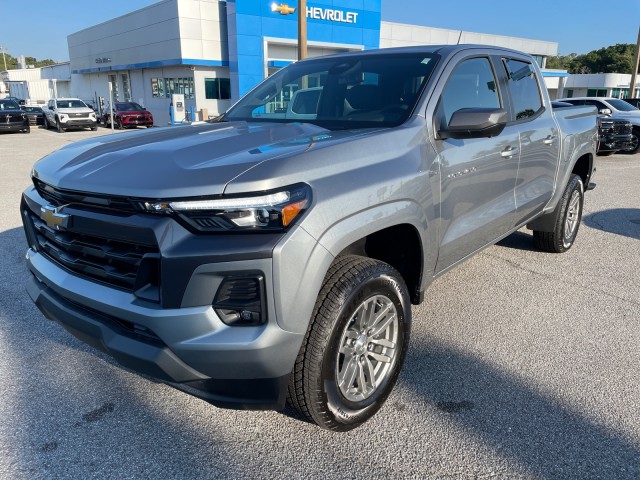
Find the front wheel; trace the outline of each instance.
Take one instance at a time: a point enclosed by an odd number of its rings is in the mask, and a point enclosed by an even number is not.
[[[336,431],[346,431],[357,427],[373,416],[381,407],[395,384],[406,354],[410,334],[411,312],[407,288],[399,273],[386,263],[359,256],[345,256],[337,260],[328,271],[313,312],[311,323],[291,376],[287,399],[300,413],[323,428]]]
[[[57,132],[62,133],[66,130],[62,127],[62,125],[60,121],[59,118],[56,118],[56,126]]]
[[[574,242],[581,222],[584,199],[584,191],[582,179],[577,175],[573,174],[564,190],[559,206],[560,210],[558,215],[552,232],[534,231],[533,234],[534,241],[541,250],[554,253],[562,253],[570,249]]]

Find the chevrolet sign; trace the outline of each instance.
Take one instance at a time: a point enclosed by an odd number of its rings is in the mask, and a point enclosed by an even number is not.
[[[277,12],[281,14],[282,15],[286,15],[293,14],[297,8],[293,7],[288,6],[290,5],[284,4],[279,4],[273,3],[272,2],[271,7],[272,12]]]
[[[357,22],[358,12],[351,12],[335,9],[316,7],[306,7],[306,14],[307,18],[336,22],[354,24]],[[271,4],[271,11],[279,13],[282,15],[287,15],[295,13],[296,9],[295,7],[291,7],[287,4],[276,4],[275,2]]]
[[[70,226],[71,219],[70,215],[61,213],[61,210],[65,207],[54,207],[51,205],[48,205],[41,207],[40,216],[43,221],[47,224],[47,226],[56,230],[64,230]]]

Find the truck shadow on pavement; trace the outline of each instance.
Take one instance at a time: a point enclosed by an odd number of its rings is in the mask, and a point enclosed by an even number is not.
[[[563,387],[552,393],[545,393],[482,359],[443,343],[410,345],[409,353],[399,384],[415,392],[425,400],[428,412],[446,419],[460,427],[499,456],[511,460],[536,478],[554,479],[561,478],[595,478],[638,479],[640,475],[640,447],[606,426],[607,420],[596,411],[589,411],[590,418],[580,413],[577,409],[587,409],[587,405],[571,406],[562,402]]]
[[[617,208],[594,212],[583,217],[583,223],[591,228],[632,238],[637,240],[640,239],[640,209],[630,208]]]
[[[496,245],[513,249],[524,251],[540,252],[540,250],[535,246],[532,234],[519,231],[517,231],[512,234],[499,241]]]

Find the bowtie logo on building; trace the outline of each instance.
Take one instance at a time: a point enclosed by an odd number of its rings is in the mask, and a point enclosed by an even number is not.
[[[272,12],[277,12],[281,14],[282,15],[286,15],[293,14],[297,8],[293,7],[288,6],[290,5],[284,4],[276,4],[275,2],[271,4],[271,8]]]

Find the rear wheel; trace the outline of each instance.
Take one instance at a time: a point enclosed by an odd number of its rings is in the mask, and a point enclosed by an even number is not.
[[[578,232],[582,216],[584,197],[584,190],[581,178],[577,175],[573,174],[565,188],[563,195],[560,201],[560,211],[556,220],[553,232],[533,231],[534,242],[541,250],[554,253],[562,253],[570,249],[574,242]]]
[[[287,399],[300,413],[323,428],[336,431],[346,431],[357,427],[373,416],[381,407],[395,384],[407,350],[410,331],[411,312],[407,289],[398,272],[386,263],[358,256],[346,256],[337,260],[328,271],[314,309],[311,323],[291,376]]]

